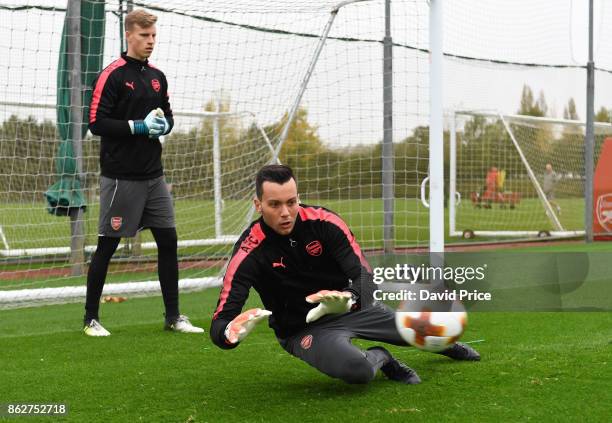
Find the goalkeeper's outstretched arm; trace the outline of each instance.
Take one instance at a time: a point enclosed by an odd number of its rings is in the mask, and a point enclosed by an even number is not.
[[[254,282],[256,277],[255,264],[253,259],[247,255],[243,254],[239,248],[235,250],[229,263],[223,279],[223,283],[216,309],[211,322],[210,335],[213,342],[219,347],[225,349],[235,348],[240,340],[232,339],[228,339],[226,330],[229,324],[235,320],[241,314],[244,304],[248,298],[250,289]]]

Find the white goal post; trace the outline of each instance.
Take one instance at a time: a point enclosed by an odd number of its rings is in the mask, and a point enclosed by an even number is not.
[[[449,235],[453,237],[462,236],[467,239],[475,237],[575,237],[584,235],[584,139],[585,123],[580,121],[519,115],[505,115],[498,112],[480,111],[455,111],[450,118],[449,127],[449,190],[448,201]],[[596,143],[600,144],[604,137],[612,134],[612,124],[596,123]]]

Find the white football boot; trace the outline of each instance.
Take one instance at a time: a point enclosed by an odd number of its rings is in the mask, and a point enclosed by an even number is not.
[[[105,329],[97,320],[93,319],[89,322],[89,323],[85,325],[83,330],[86,335],[91,336],[97,337],[104,336],[109,336],[110,332]]]
[[[187,316],[183,315],[179,315],[177,318],[169,321],[167,320],[165,323],[165,329],[177,332],[186,333],[203,333],[204,329],[197,327],[192,325]]]

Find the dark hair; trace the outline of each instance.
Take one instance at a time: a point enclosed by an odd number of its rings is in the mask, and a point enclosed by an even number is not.
[[[257,198],[261,200],[263,193],[263,183],[267,181],[282,184],[286,183],[292,178],[296,180],[292,170],[289,166],[277,164],[271,164],[263,167],[259,170],[256,176],[256,192]]]

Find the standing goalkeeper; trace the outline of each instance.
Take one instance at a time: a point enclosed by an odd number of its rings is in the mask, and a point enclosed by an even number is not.
[[[269,323],[282,347],[288,352],[328,375],[350,383],[369,383],[380,369],[389,379],[410,384],[420,383],[420,379],[416,372],[394,358],[384,347],[377,346],[364,351],[351,344],[352,337],[400,345],[407,345],[396,329],[394,312],[382,304],[372,305],[371,280],[371,269],[353,235],[343,220],[336,214],[324,208],[299,204],[296,181],[289,167],[281,165],[267,165],[257,173],[255,207],[261,215],[242,235],[236,244],[225,274],[218,304],[212,320],[210,335],[216,345],[225,349],[234,348],[244,339],[257,323],[269,316]],[[458,343],[442,353],[457,360],[479,360],[479,354],[469,347]],[[253,309],[241,312],[252,286],[258,293],[267,310]]]
[[[551,163],[546,163],[545,168],[545,172],[543,178],[542,188],[545,195],[550,204],[556,209],[557,215],[561,215],[561,208],[556,201],[555,196],[555,189],[557,184],[560,180],[561,176],[554,171]]]
[[[169,133],[173,126],[172,112],[169,104],[167,79],[163,73],[148,62],[156,41],[156,24],[157,17],[142,10],[134,10],[125,17],[126,36],[128,47],[127,52],[103,70],[94,83],[90,112],[89,127],[93,134],[101,136],[100,163],[101,168],[100,191],[100,210],[97,248],[88,270],[84,326],[84,333],[91,336],[107,336],[111,334],[99,323],[98,309],[109,263],[122,237],[132,237],[141,229],[150,228],[158,248],[158,271],[165,308],[165,328],[179,332],[202,333],[202,329],[193,326],[186,317],[179,314],[178,282],[177,238],[172,200],[164,179],[161,158],[162,149],[159,137]]]

